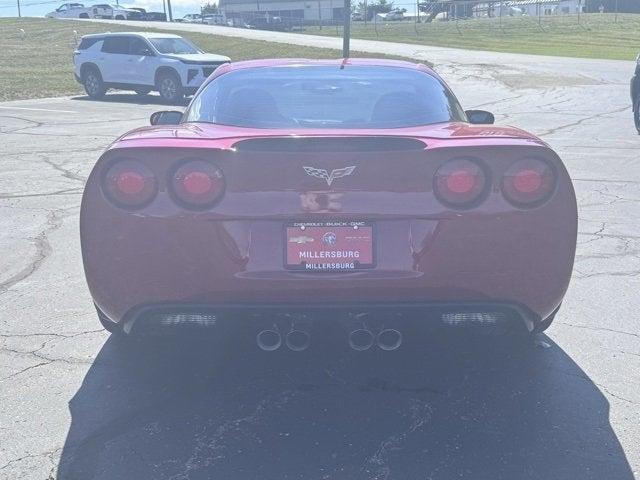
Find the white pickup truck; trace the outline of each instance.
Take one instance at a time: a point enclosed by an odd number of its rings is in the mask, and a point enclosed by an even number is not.
[[[121,20],[144,20],[145,18],[144,13],[136,9],[126,7],[122,5],[108,4],[96,4],[91,7],[92,18],[97,18]]]
[[[45,17],[50,18],[93,18],[90,6],[89,8],[80,3],[66,3],[63,4],[55,10],[46,14]]]

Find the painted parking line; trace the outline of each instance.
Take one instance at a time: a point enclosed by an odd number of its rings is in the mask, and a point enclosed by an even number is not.
[[[16,110],[37,111],[43,112],[62,113],[70,113],[74,114],[79,112],[76,111],[62,110],[53,109],[31,108],[24,107],[6,106],[0,106],[0,109]]]

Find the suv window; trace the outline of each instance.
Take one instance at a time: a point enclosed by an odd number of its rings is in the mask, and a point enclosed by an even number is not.
[[[151,49],[147,43],[143,40],[139,38],[132,38],[130,42],[130,55],[146,55],[145,51],[150,51]]]
[[[102,52],[116,54],[129,54],[129,42],[130,38],[125,36],[114,36],[105,38],[102,48]]]
[[[77,48],[79,50],[85,50],[89,48],[99,41],[103,40],[103,38],[101,37],[90,37],[86,38],[83,38]]]

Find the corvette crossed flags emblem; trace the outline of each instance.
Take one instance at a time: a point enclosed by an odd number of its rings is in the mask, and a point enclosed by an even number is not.
[[[356,166],[350,166],[338,169],[334,169],[329,174],[328,170],[315,168],[316,167],[302,166],[307,174],[307,175],[326,180],[327,184],[330,186],[335,179],[340,178],[351,175],[351,173],[355,170]]]

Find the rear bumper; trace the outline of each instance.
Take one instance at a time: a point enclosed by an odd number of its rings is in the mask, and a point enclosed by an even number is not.
[[[171,327],[213,331],[220,329],[269,328],[273,326],[284,331],[291,327],[291,323],[304,323],[308,329],[320,333],[325,330],[342,329],[364,322],[372,328],[400,328],[404,330],[429,330],[462,328],[507,333],[530,333],[541,319],[524,305],[494,302],[460,302],[456,303],[422,302],[399,303],[395,302],[372,302],[368,303],[314,304],[292,306],[288,304],[160,304],[139,306],[126,313],[121,323],[123,330],[130,334],[141,334],[171,331]]]
[[[561,302],[570,279],[575,245],[575,224],[570,217],[553,222],[529,212],[525,222],[517,215],[503,215],[490,221],[482,218],[464,220],[387,220],[377,222],[377,267],[372,270],[353,272],[296,272],[283,269],[282,234],[285,221],[212,221],[194,222],[187,218],[167,223],[164,219],[131,217],[125,225],[88,230],[82,220],[83,252],[87,280],[95,303],[112,320],[121,322],[148,305],[195,305],[235,307],[257,305],[277,305],[281,311],[302,311],[315,304],[318,308],[334,308],[338,305],[350,304],[369,309],[384,305],[411,310],[415,304],[480,304],[521,305],[532,314],[525,316],[533,322],[547,317]],[[94,211],[92,218],[105,218],[101,212]]]

